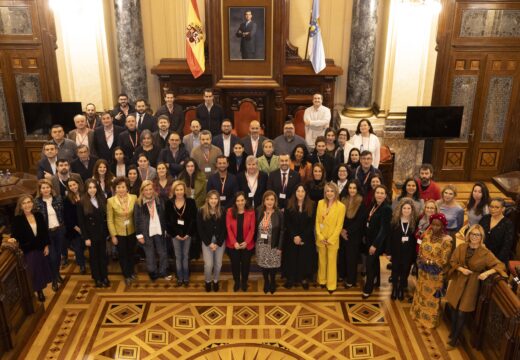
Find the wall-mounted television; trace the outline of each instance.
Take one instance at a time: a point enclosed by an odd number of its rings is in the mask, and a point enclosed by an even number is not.
[[[416,139],[439,138],[447,139],[460,137],[461,128],[463,113],[463,106],[409,106],[407,110],[405,130],[405,138]]]
[[[32,102],[30,103],[22,103],[23,116],[25,123],[25,127],[27,135],[32,136],[37,136],[48,135],[52,126],[56,124],[62,125],[66,133],[75,128],[73,119],[75,115],[83,113],[82,109],[81,102]]]

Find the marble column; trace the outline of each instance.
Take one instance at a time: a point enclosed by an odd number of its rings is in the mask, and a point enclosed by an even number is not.
[[[346,109],[342,112],[345,116],[358,118],[365,117],[370,117],[372,114],[373,98],[372,94],[374,71],[374,62],[376,47],[377,18],[378,0],[353,0],[353,10],[349,61],[348,72],[347,86]]]
[[[148,99],[147,79],[144,50],[144,45],[141,14],[140,0],[114,0],[115,8],[116,29],[117,43],[119,59],[119,67],[121,87],[121,92],[127,93],[131,101],[141,98]]]

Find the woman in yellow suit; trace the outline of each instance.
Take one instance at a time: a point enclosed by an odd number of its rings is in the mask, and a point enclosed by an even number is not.
[[[130,188],[128,179],[124,177],[118,177],[112,182],[115,189],[115,195],[107,200],[107,222],[110,235],[112,242],[118,249],[121,269],[127,285],[137,278],[134,271],[134,254],[136,246],[136,238],[133,213],[137,196],[129,193]]]
[[[318,251],[319,258],[318,277],[318,282],[323,289],[326,286],[331,295],[336,289],[337,285],[337,256],[339,245],[339,238],[342,228],[346,209],[344,204],[339,201],[339,190],[336,184],[329,182],[324,186],[324,198],[318,202],[315,226],[316,236],[316,244]]]

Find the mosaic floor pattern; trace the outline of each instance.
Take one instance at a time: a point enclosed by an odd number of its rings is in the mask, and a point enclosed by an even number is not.
[[[151,284],[143,274],[134,284],[127,286],[115,275],[110,289],[95,289],[88,276],[68,275],[64,288],[51,300],[42,326],[30,341],[32,345],[22,357],[28,359],[213,359],[231,360],[249,359],[470,359],[461,351],[446,352],[445,348],[446,330],[444,325],[434,331],[418,328],[408,315],[410,304],[406,302],[393,302],[389,300],[390,285],[385,284],[366,302],[362,302],[360,289],[340,290],[332,296],[317,287],[304,292],[301,288],[288,290],[282,289],[273,295],[263,295],[262,282],[257,275],[253,276],[248,292],[233,293],[229,277],[222,279],[222,290],[217,293],[206,293],[202,287],[203,280],[195,275],[189,288],[174,288],[173,283],[161,280]]]

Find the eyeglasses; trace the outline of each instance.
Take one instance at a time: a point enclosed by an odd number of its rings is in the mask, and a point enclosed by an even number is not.
[[[478,233],[470,233],[470,236],[478,237],[482,237],[482,234]]]

